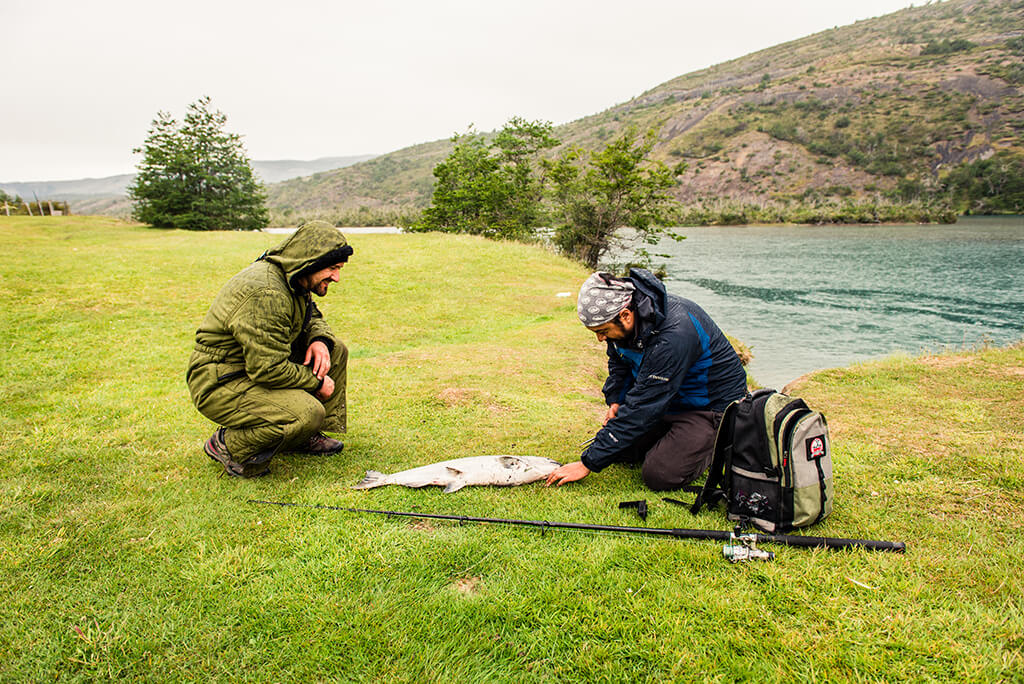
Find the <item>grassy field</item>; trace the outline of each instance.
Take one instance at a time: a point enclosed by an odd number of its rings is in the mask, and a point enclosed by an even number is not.
[[[262,234],[185,234],[85,218],[0,218],[0,480],[0,681],[135,679],[147,680],[468,682],[577,681],[1024,681],[1021,562],[1024,546],[1024,347],[892,360],[814,374],[797,391],[829,416],[834,444],[837,498],[834,514],[810,534],[906,541],[907,555],[775,547],[775,562],[735,566],[722,559],[719,544],[491,526],[426,523],[315,510],[254,506],[248,498],[486,516],[629,525],[640,522],[618,502],[646,498],[652,507],[647,526],[728,529],[721,512],[695,517],[641,487],[637,470],[615,467],[567,488],[468,488],[452,495],[399,488],[351,491],[367,468],[390,471],[453,457],[514,452],[573,460],[603,413],[599,393],[603,349],[575,320],[572,293],[586,275],[580,267],[530,246],[433,235],[353,235],[355,256],[320,308],[351,349],[349,435],[339,457],[286,456],[275,460],[270,476],[252,481],[225,478],[200,449],[213,427],[190,406],[183,378],[194,329],[221,284],[280,238]]]

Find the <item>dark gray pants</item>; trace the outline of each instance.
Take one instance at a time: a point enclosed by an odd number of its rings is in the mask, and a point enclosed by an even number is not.
[[[641,464],[641,475],[645,485],[654,491],[678,489],[700,477],[711,464],[716,433],[722,413],[710,411],[690,411],[681,413],[664,415],[658,426],[644,435],[633,445],[622,454],[621,460]]]

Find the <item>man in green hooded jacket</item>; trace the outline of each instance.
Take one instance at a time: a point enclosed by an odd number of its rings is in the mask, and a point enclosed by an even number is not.
[[[324,296],[353,252],[342,233],[328,222],[314,221],[303,224],[297,231],[236,275],[220,290],[196,333],[195,344],[187,369],[187,383],[193,401],[199,412],[220,426],[203,447],[208,456],[221,464],[230,476],[251,477],[267,473],[269,460],[278,452],[337,453],[343,449],[342,443],[322,433],[346,431],[346,377],[348,350],[326,324],[311,295]]]

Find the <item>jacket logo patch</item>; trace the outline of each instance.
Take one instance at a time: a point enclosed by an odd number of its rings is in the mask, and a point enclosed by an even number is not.
[[[667,378],[662,376],[654,375],[653,374],[648,376],[651,380],[652,379],[664,382],[668,382],[670,380]]]

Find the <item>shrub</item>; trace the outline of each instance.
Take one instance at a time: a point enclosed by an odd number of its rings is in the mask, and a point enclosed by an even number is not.
[[[921,55],[945,55],[968,50],[976,46],[969,40],[959,39],[948,39],[929,42],[921,51]]]

